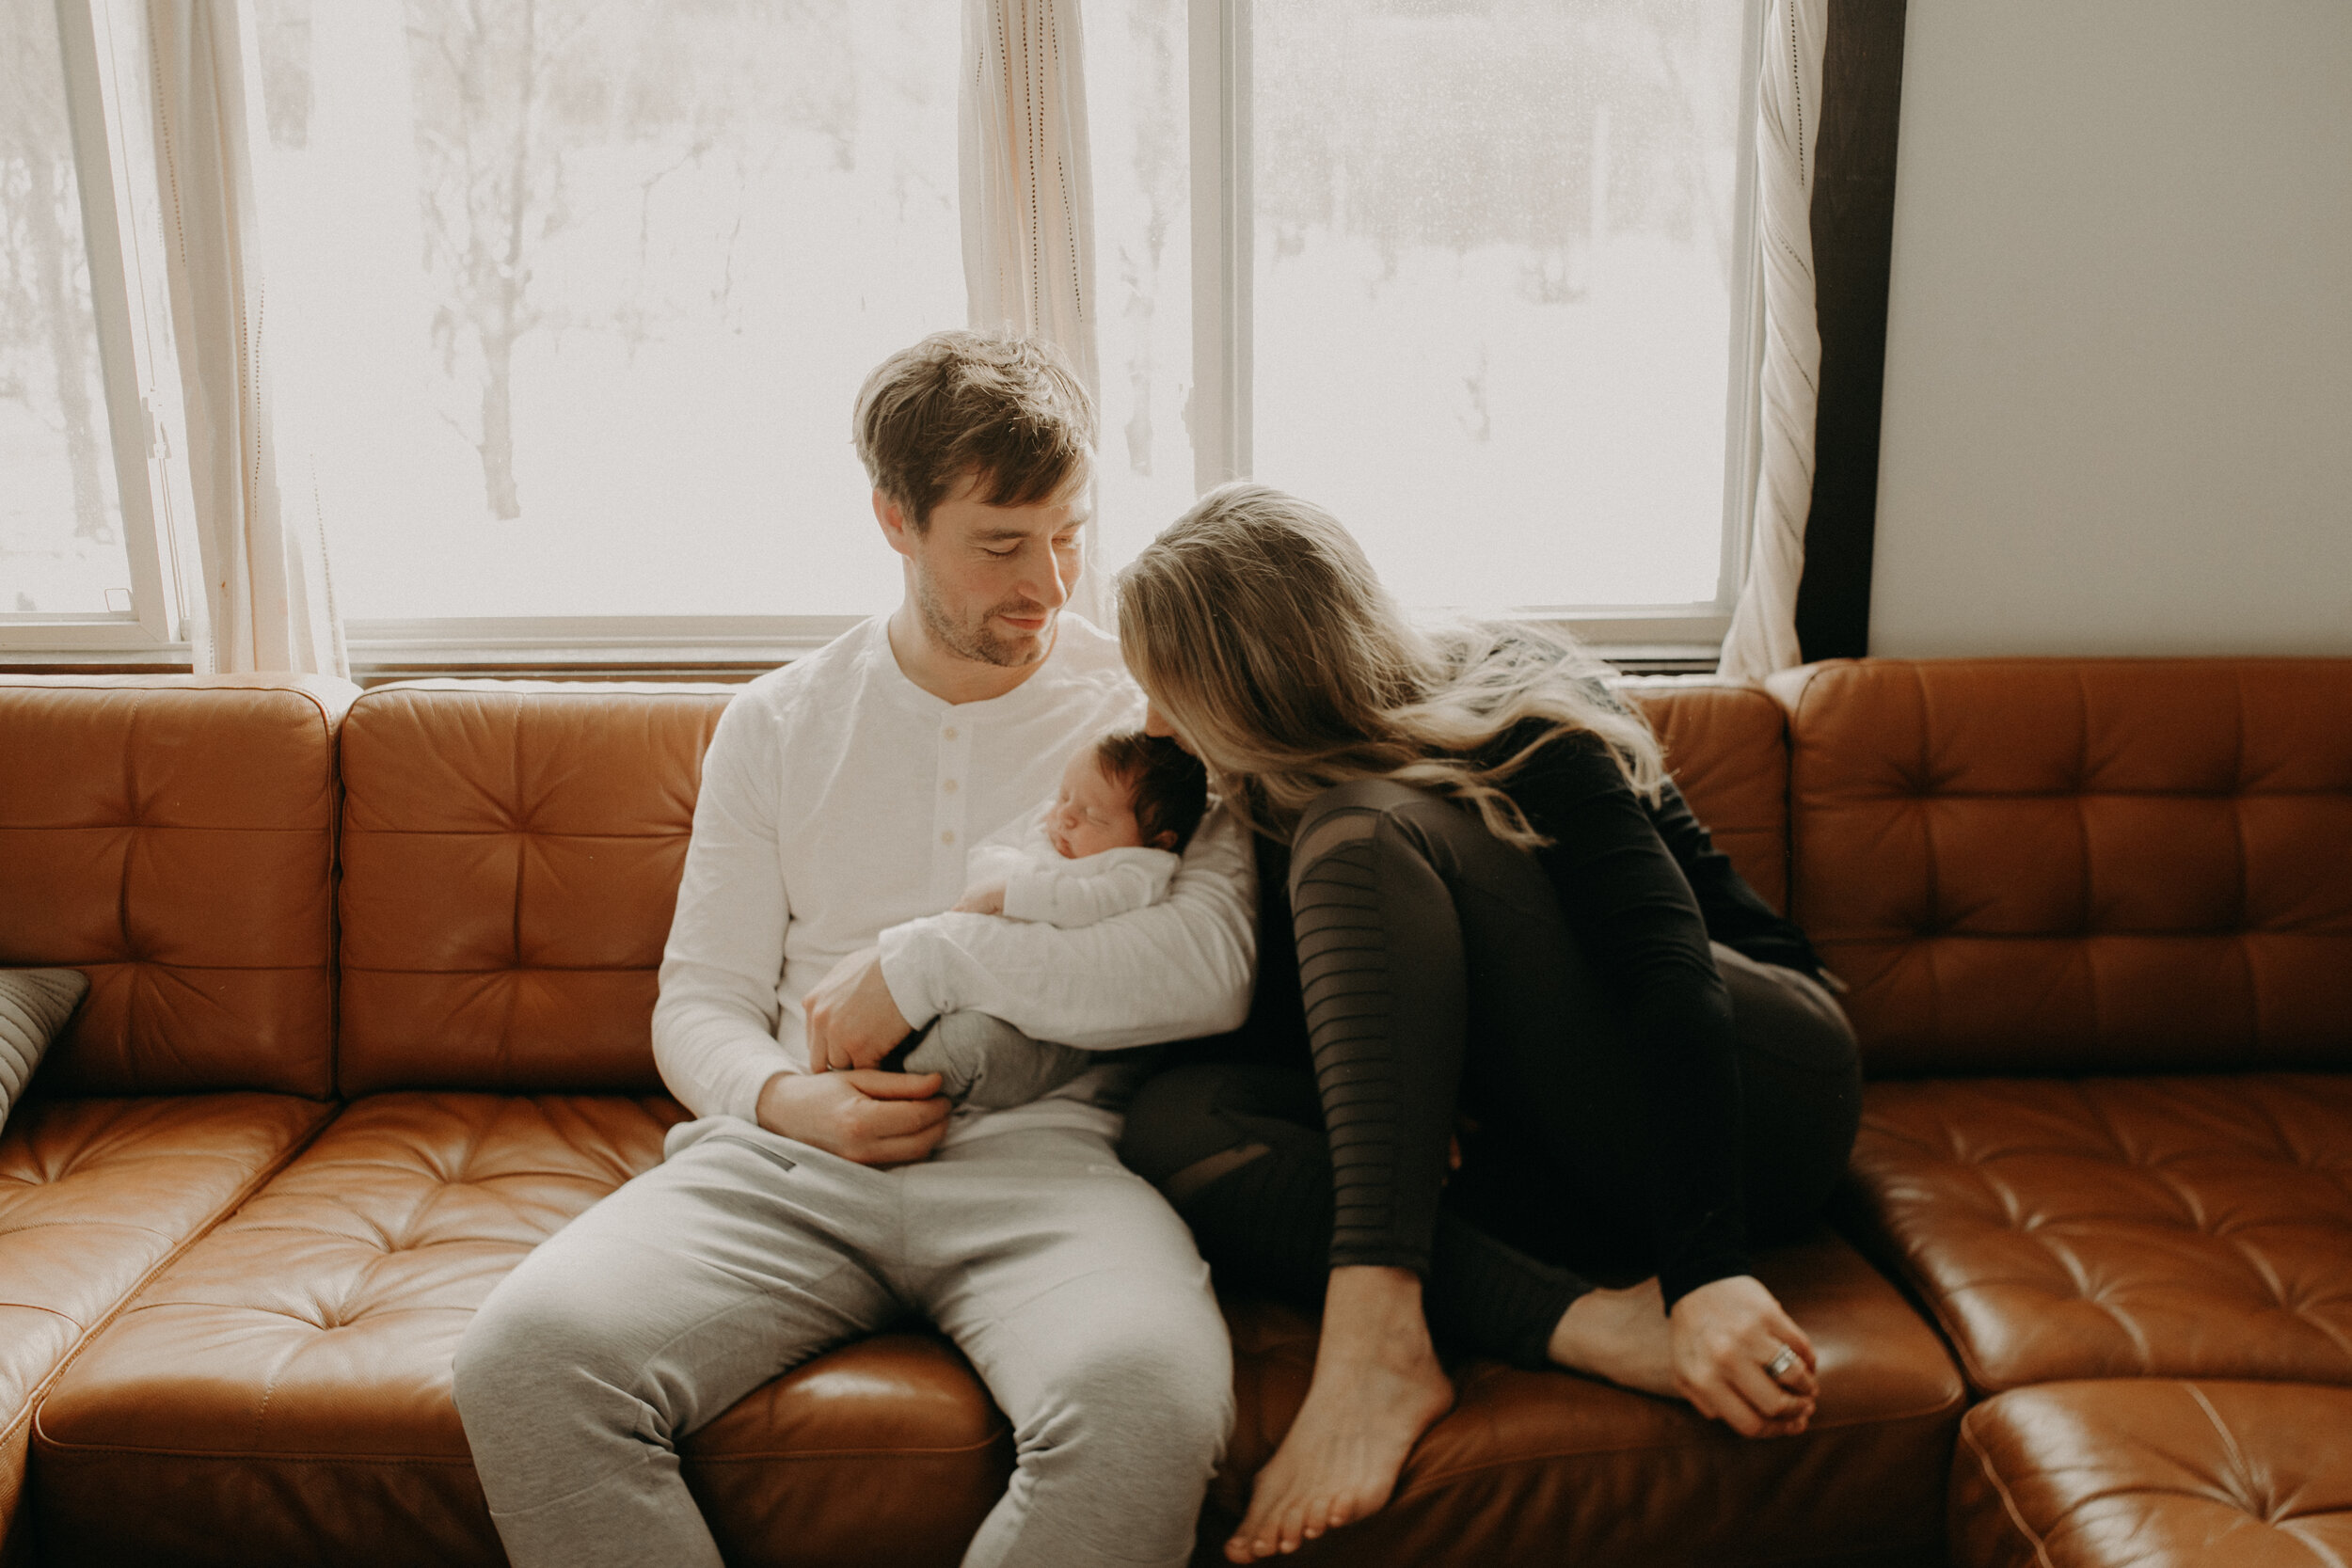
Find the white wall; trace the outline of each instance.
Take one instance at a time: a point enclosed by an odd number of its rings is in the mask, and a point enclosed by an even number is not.
[[[1908,0],[1870,644],[1881,655],[2260,653],[2352,653],[2352,2],[2328,0]]]

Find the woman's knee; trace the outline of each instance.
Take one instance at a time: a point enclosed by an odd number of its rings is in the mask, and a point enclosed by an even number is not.
[[[1292,887],[1295,899],[1301,873],[1352,847],[1365,847],[1376,840],[1391,851],[1399,847],[1417,853],[1424,849],[1429,822],[1442,823],[1452,809],[1440,797],[1392,779],[1374,777],[1349,780],[1325,789],[1304,807],[1292,837]],[[1413,831],[1382,832],[1383,828],[1410,823]]]
[[[1836,1002],[1805,977],[1719,948],[1716,958],[1732,996],[1740,1049],[1745,1126],[1745,1175],[1751,1231],[1760,1243],[1785,1239],[1808,1229],[1845,1171],[1861,1116],[1862,1082],[1855,1036]]]

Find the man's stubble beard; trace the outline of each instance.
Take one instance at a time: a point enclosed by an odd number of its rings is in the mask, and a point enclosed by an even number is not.
[[[982,613],[970,627],[956,625],[936,594],[929,576],[918,567],[914,573],[916,603],[928,634],[935,643],[961,658],[1003,668],[1017,668],[1041,660],[1049,644],[1058,616],[1039,607],[1025,607],[1012,604],[996,605]],[[989,618],[1000,612],[1045,614],[1048,621],[1035,647],[1023,647],[993,633],[988,626]]]

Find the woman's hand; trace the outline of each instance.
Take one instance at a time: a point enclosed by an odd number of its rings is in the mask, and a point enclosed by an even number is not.
[[[1816,1354],[1810,1341],[1760,1281],[1748,1275],[1715,1280],[1682,1296],[1670,1314],[1671,1353],[1677,1391],[1705,1416],[1719,1419],[1745,1436],[1789,1435],[1803,1431],[1813,1414],[1818,1391]],[[1794,1356],[1775,1379],[1765,1370],[1786,1347]]]

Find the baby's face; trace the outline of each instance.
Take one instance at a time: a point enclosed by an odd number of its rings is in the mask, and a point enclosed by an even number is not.
[[[1057,851],[1065,858],[1079,859],[1113,848],[1141,846],[1141,834],[1135,816],[1131,793],[1123,781],[1106,775],[1090,746],[1074,754],[1067,767],[1057,799],[1045,820],[1048,836]]]

